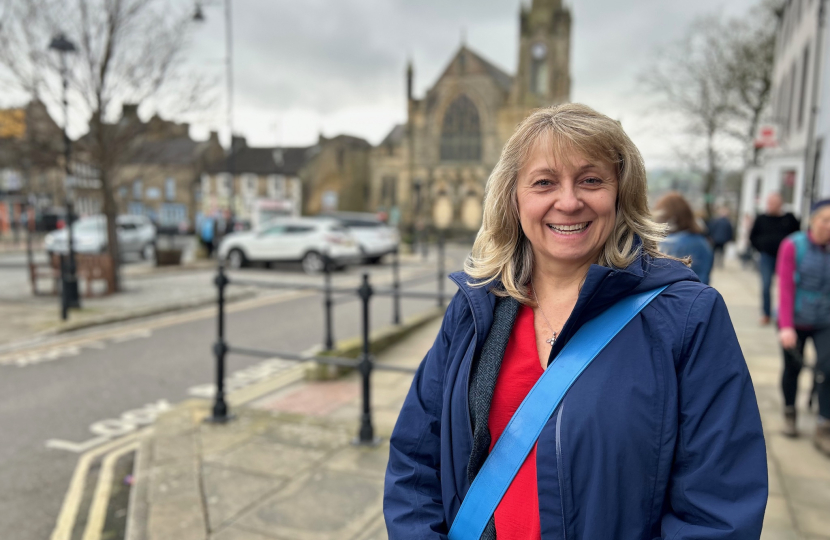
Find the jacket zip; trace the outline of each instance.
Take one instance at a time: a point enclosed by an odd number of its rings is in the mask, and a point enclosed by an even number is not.
[[[561,441],[561,420],[565,402],[564,397],[558,411],[556,421],[556,445],[557,469],[559,484],[563,531],[563,540],[567,540],[567,530],[564,503],[563,472]]]

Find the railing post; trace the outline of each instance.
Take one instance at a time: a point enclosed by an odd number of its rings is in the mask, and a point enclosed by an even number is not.
[[[393,297],[392,295],[393,303],[393,318],[392,322],[396,325],[401,325],[400,314],[400,293],[399,258],[399,251],[397,247],[393,253],[392,269],[393,273]]]
[[[224,423],[232,419],[232,415],[228,415],[228,409],[225,399],[224,383],[225,365],[225,359],[227,352],[227,345],[225,341],[224,331],[225,315],[225,299],[224,292],[229,281],[224,272],[224,265],[220,262],[218,266],[218,271],[214,282],[217,288],[218,294],[217,340],[213,348],[214,354],[216,358],[216,391],[212,414],[206,421],[217,423]]]
[[[62,254],[59,255],[60,267],[61,295],[60,298],[60,306],[61,320],[66,321],[68,317],[69,303],[69,289],[67,275],[68,270],[67,269],[68,265],[66,256]]]
[[[358,437],[353,443],[364,446],[372,446],[377,445],[379,441],[375,438],[372,423],[370,402],[370,379],[373,366],[370,347],[370,301],[374,291],[369,283],[369,274],[364,272],[358,293],[362,301],[362,332],[363,350],[358,369],[362,377],[362,407],[361,422]]]
[[[439,308],[444,308],[445,270],[445,251],[444,232],[442,229],[438,234],[437,274],[438,297],[437,304]]]
[[[331,266],[328,255],[324,255],[324,298],[325,320],[325,333],[324,340],[325,350],[331,350],[334,348],[333,327],[332,313],[333,303],[331,289]]]

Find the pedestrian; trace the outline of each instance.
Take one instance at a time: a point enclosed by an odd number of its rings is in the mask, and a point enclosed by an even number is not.
[[[783,239],[800,229],[799,222],[792,213],[783,213],[783,201],[779,193],[773,193],[768,196],[766,204],[766,213],[757,216],[753,224],[750,234],[750,243],[760,254],[759,267],[762,285],[762,317],[760,322],[762,326],[769,324],[772,315],[771,296],[771,288],[779,246]]]
[[[646,538],[758,540],[767,497],[766,453],[759,413],[750,377],[724,302],[716,290],[702,284],[686,265],[658,251],[663,228],[649,217],[645,163],[619,123],[581,104],[565,104],[535,111],[521,123],[506,145],[487,183],[482,224],[464,271],[451,276],[460,289],[449,305],[436,341],[419,367],[392,434],[384,494],[384,512],[389,539],[524,539],[557,538],[620,539]],[[625,325],[616,318],[645,292],[652,300]],[[615,338],[605,325],[610,320],[621,329]],[[536,383],[552,395],[537,400]],[[596,358],[582,371],[565,371],[590,360]],[[529,392],[531,404],[519,406]]]
[[[713,253],[711,245],[702,232],[690,206],[683,196],[675,191],[665,194],[656,204],[654,210],[656,220],[667,225],[667,236],[659,245],[661,252],[681,259],[690,258],[691,269],[695,272],[702,283],[709,285],[711,271],[713,263]]]
[[[216,224],[215,220],[209,216],[204,216],[201,222],[200,231],[200,237],[207,252],[207,257],[212,259],[214,248],[214,244]]]
[[[815,382],[819,411],[814,439],[815,447],[830,457],[830,199],[824,199],[812,205],[808,232],[799,231],[787,237],[782,243],[778,254],[777,269],[779,280],[779,339],[783,349],[784,363],[782,386],[784,401],[785,435],[797,437],[796,395],[799,374],[803,365],[803,353],[806,340],[812,339],[816,352]]]
[[[724,267],[725,245],[734,240],[734,230],[729,216],[730,212],[727,207],[723,206],[717,210],[718,216],[711,220],[708,226],[708,235],[712,242],[714,259],[713,266],[720,268]]]

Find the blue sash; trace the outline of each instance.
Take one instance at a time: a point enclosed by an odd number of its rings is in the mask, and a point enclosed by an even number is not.
[[[663,287],[624,298],[593,319],[584,324],[562,349],[527,395],[511,419],[471,485],[453,522],[449,534],[449,540],[479,540],[487,524],[507,489],[535,443],[546,423],[570,387],[589,364],[622,329],[652,300],[667,287]]]

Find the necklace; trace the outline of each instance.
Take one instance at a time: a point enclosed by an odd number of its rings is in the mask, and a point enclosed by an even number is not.
[[[553,347],[558,336],[558,334],[553,328],[543,310],[540,302],[536,293],[535,285],[534,285],[531,276],[531,285],[533,289],[533,294],[538,306],[541,313],[552,334],[551,338],[544,341]]]

